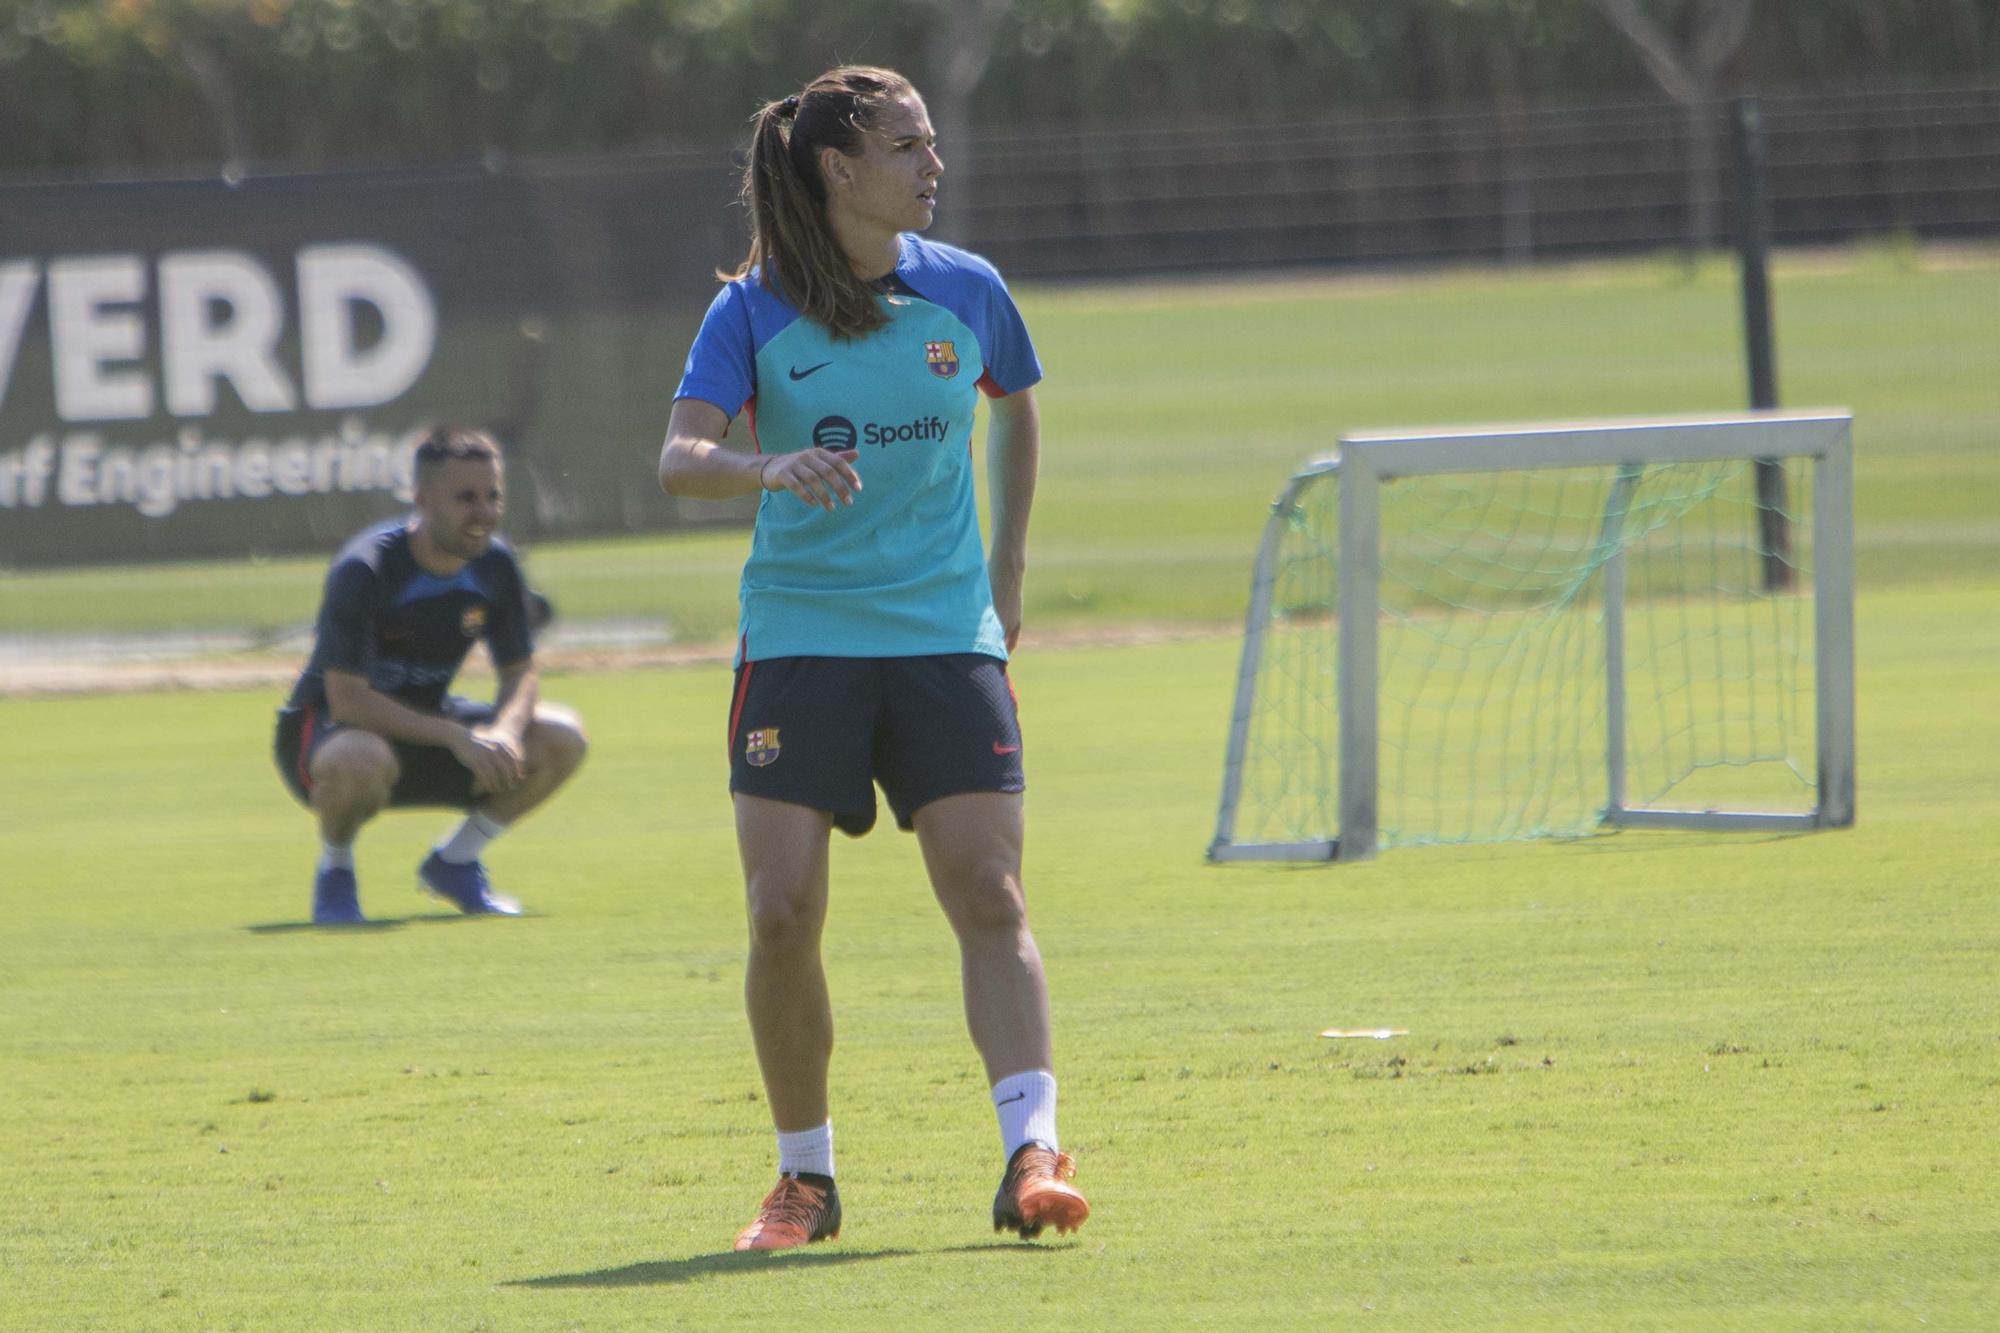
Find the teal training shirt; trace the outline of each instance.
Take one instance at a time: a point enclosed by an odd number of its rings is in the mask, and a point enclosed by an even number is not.
[[[727,283],[706,314],[676,395],[710,402],[732,417],[744,413],[760,453],[854,448],[863,485],[853,504],[828,512],[781,491],[762,495],[740,593],[739,662],[797,655],[883,657],[975,652],[1006,659],[1002,630],[993,607],[974,495],[971,437],[978,393],[997,397],[1033,386],[1042,372],[1023,322],[998,273],[980,257],[906,233],[895,272],[878,298],[890,324],[856,340],[839,339],[764,287],[758,274]]]

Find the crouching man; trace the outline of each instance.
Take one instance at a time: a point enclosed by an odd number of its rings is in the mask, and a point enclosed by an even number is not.
[[[352,849],[358,830],[385,807],[442,806],[465,810],[465,818],[417,868],[420,886],[469,914],[519,915],[521,905],[495,890],[479,858],[489,842],[552,795],[581,765],[587,745],[578,717],[567,709],[540,702],[532,651],[532,599],[512,551],[495,533],[505,507],[501,451],[490,435],[463,427],[439,426],[415,452],[415,511],[357,534],[333,560],[318,617],[314,651],[277,721],[276,761],[289,788],[318,818],[323,847],[314,879],[313,920],[321,924],[362,923]],[[448,693],[474,640],[486,641],[499,678],[496,698],[486,705]]]

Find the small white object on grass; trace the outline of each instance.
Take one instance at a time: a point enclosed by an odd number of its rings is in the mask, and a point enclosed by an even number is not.
[[[1399,1036],[1408,1035],[1406,1029],[1388,1028],[1344,1029],[1340,1027],[1321,1031],[1321,1037],[1333,1039],[1344,1038],[1363,1038],[1383,1040]]]

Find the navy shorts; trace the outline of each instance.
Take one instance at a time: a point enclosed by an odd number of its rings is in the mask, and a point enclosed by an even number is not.
[[[468,810],[475,804],[474,777],[446,748],[389,740],[400,770],[388,804],[392,807],[443,806]],[[277,767],[288,788],[301,803],[311,804],[310,762],[315,751],[330,737],[348,729],[312,706],[279,710],[274,750]],[[493,720],[494,707],[451,695],[444,702],[441,714],[467,726],[477,726]]]
[[[899,827],[909,830],[915,812],[938,797],[971,792],[1022,792],[1025,786],[1017,705],[1002,661],[980,653],[893,658],[783,657],[740,664],[728,725],[732,791],[830,812],[840,830],[856,837],[867,832],[876,822],[875,784],[879,783]]]

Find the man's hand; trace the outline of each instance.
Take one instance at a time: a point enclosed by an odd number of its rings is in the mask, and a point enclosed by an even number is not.
[[[505,732],[482,727],[461,730],[449,746],[453,756],[473,774],[475,793],[499,793],[511,790],[525,778],[524,754],[518,741]]]

